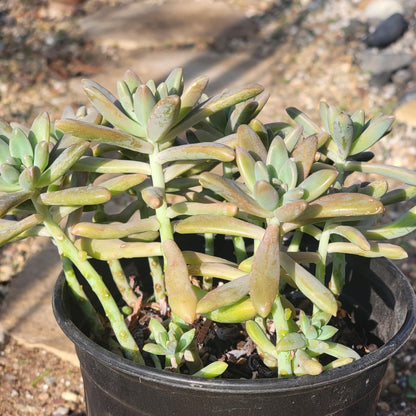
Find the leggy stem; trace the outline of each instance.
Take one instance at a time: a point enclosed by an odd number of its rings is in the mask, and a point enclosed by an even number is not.
[[[36,209],[43,217],[43,223],[53,239],[62,257],[68,258],[78,269],[87,281],[98,298],[112,327],[116,337],[122,348],[127,358],[144,365],[144,360],[134,339],[128,329],[123,316],[119,310],[115,301],[108,289],[103,282],[102,278],[87,260],[85,255],[77,249],[69,238],[53,220],[46,206],[42,204],[36,195],[31,199]]]

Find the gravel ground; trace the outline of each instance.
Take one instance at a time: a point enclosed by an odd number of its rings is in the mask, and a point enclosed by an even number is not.
[[[347,109],[363,108],[370,113],[378,110],[393,111],[406,95],[416,90],[415,69],[412,64],[406,69],[408,77],[406,83],[401,80],[376,84],[370,72],[362,70],[358,64],[360,54],[368,51],[363,41],[367,30],[373,30],[375,23],[369,22],[369,29],[359,25],[351,27],[355,20],[361,21],[365,9],[371,0],[343,0],[335,1],[300,0],[296,1],[204,0],[212,2],[226,2],[243,9],[258,29],[250,39],[237,36],[224,42],[195,46],[199,48],[209,48],[226,53],[241,50],[248,50],[259,59],[275,57],[269,73],[276,81],[270,91],[274,99],[267,110],[282,114],[285,107],[291,105],[299,106],[316,118],[319,99],[326,98],[331,104],[340,103]],[[116,62],[120,52],[116,50],[102,50],[80,34],[76,24],[77,17],[92,13],[100,7],[125,3],[133,0],[86,0],[72,10],[72,17],[68,18],[68,11],[56,6],[49,7],[47,1],[2,0],[0,7],[0,118],[7,121],[30,122],[38,112],[48,109],[55,117],[67,103],[66,96],[70,79],[76,76],[87,77],[99,72],[104,62]],[[0,415],[84,415],[82,383],[79,370],[43,351],[25,348],[4,337],[0,328]],[[416,338],[414,337],[393,359],[388,371],[378,407],[378,416],[410,416],[416,414]],[[377,158],[383,158],[389,163],[416,168],[416,132],[406,125],[397,125],[394,133],[378,150]],[[0,265],[0,302],[7,294],[8,282],[16,277],[33,247],[33,241],[24,241],[1,248]],[[416,56],[415,17],[415,0],[402,0],[405,16],[409,21],[409,29],[402,38],[384,50],[394,53],[407,53]],[[401,242],[409,252],[409,259],[399,265],[416,289],[416,235],[411,235]]]

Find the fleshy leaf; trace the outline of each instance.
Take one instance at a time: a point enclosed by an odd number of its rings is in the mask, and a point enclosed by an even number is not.
[[[334,296],[319,280],[304,268],[294,261],[288,254],[281,252],[280,255],[280,261],[283,268],[289,275],[296,284],[300,291],[322,310],[334,316],[336,315],[338,309],[338,305]]]
[[[278,358],[278,354],[275,347],[272,343],[268,338],[261,327],[254,321],[251,320],[246,322],[246,329],[249,336],[258,347],[264,352],[274,358]]]
[[[350,155],[354,155],[358,153],[362,152],[368,149],[387,133],[392,125],[395,117],[389,116],[382,116],[374,120],[372,120],[364,131],[353,143],[350,151]]]
[[[311,135],[313,136],[309,136],[297,144],[291,155],[296,164],[298,173],[298,180],[302,181],[308,177],[310,170],[315,159],[315,155],[317,150],[318,143],[318,139],[316,135]]]
[[[64,119],[58,121],[55,123],[56,127],[64,132],[85,140],[89,140],[112,145],[131,150],[149,154],[153,152],[153,145],[139,138],[127,133],[103,126],[99,126],[77,120]]]
[[[84,80],[84,90],[87,96],[96,109],[102,114],[105,119],[115,126],[129,134],[139,137],[145,137],[145,132],[144,128],[121,111],[111,99],[110,101],[108,94],[103,93],[104,88],[92,81],[88,80]]]
[[[215,289],[209,292],[198,302],[197,311],[199,313],[205,314],[212,311],[235,303],[239,301],[248,294],[249,288],[250,276],[246,274],[245,275],[218,287]]]
[[[315,172],[310,175],[302,182],[297,186],[304,191],[302,198],[307,201],[313,201],[327,191],[336,179],[338,175],[337,171],[330,169],[323,169]]]
[[[230,147],[217,143],[199,143],[197,144],[190,144],[172,147],[162,151],[155,157],[157,161],[162,164],[167,162],[185,160],[202,160],[211,159],[226,162],[231,162],[234,158],[234,151]]]
[[[296,108],[292,107],[290,107],[286,109],[286,111],[291,118],[298,124],[304,127],[304,129],[307,135],[318,134],[321,130],[319,126],[315,123],[304,113]]]
[[[278,292],[280,273],[280,260],[279,225],[271,222],[267,227],[259,246],[255,254],[250,273],[250,296],[254,306],[258,314],[263,317],[267,317],[270,312]]]
[[[177,222],[175,227],[175,231],[182,234],[197,233],[214,233],[239,236],[261,240],[265,230],[261,227],[233,217],[229,217],[206,215],[196,215]]]
[[[188,273],[187,265],[179,248],[173,240],[167,240],[162,243],[163,250],[166,260],[165,281],[169,304],[173,312],[186,322],[193,323],[196,314],[197,298],[192,288]]]
[[[238,146],[242,147],[252,155],[256,160],[260,160],[266,162],[267,155],[267,151],[264,146],[260,138],[254,130],[250,127],[246,125],[240,125],[237,130]]]
[[[233,203],[241,209],[255,216],[270,217],[270,213],[264,209],[252,198],[245,193],[231,180],[213,173],[205,172],[201,174],[199,179],[202,186],[211,190],[221,196],[227,201]]]
[[[155,143],[162,141],[173,126],[177,120],[180,108],[180,98],[177,96],[167,96],[157,103],[152,110],[147,121],[147,136],[150,141]]]
[[[82,187],[75,187],[57,191],[42,193],[40,196],[43,204],[48,205],[65,205],[69,206],[74,205],[78,206],[89,205],[102,204],[109,201],[111,198],[111,194],[105,187],[87,186]]]

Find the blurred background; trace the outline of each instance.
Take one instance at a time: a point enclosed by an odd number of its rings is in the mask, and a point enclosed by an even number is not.
[[[80,85],[83,78],[94,79],[115,93],[116,83],[127,69],[132,69],[145,81],[162,79],[176,66],[184,67],[185,83],[202,74],[210,76],[209,94],[251,82],[261,83],[272,95],[260,118],[264,122],[288,120],[284,108],[295,105],[318,121],[319,102],[323,100],[351,112],[363,107],[368,116],[380,111],[396,115],[394,131],[378,147],[376,157],[395,165],[416,169],[416,0],[0,0],[0,120],[28,124],[41,112],[47,111],[56,119],[67,105],[75,107],[87,104]],[[0,319],[0,415],[83,415],[82,385],[78,369],[40,348],[30,349],[3,334]],[[378,408],[378,416],[416,415],[416,343],[413,338],[392,362]],[[0,258],[0,306],[8,296],[12,280],[17,279],[31,254],[38,250],[36,241],[25,242],[2,247]],[[409,251],[409,259],[398,264],[416,288],[416,237],[413,233],[400,243]]]

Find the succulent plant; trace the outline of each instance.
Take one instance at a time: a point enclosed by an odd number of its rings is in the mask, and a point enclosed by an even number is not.
[[[163,83],[143,82],[130,70],[117,85],[118,98],[93,81],[84,81],[84,90],[93,107],[66,108],[62,118],[52,123],[46,113],[39,116],[29,129],[19,124],[0,123],[0,212],[0,242],[4,243],[31,236],[51,236],[61,256],[66,279],[86,317],[92,337],[138,363],[208,377],[220,376],[228,365],[222,361],[203,362],[197,348],[204,343],[202,327],[210,328],[211,323],[236,324],[254,343],[263,361],[278,377],[311,374],[348,363],[361,357],[351,348],[331,340],[337,331],[331,320],[340,310],[339,296],[345,280],[346,254],[402,259],[407,255],[399,245],[383,242],[406,235],[416,228],[415,206],[392,222],[383,215],[386,206],[416,197],[416,173],[411,170],[370,162],[374,155],[368,150],[391,130],[393,117],[377,114],[367,121],[362,109],[350,114],[321,102],[321,126],[295,107],[286,110],[293,123],[279,122],[263,124],[257,117],[269,98],[260,85],[251,85],[208,97],[204,93],[209,79],[200,76],[185,89],[182,70],[174,69]],[[149,265],[153,291],[146,299],[119,261],[126,258],[145,258]],[[122,301],[118,303],[89,259],[106,261]],[[74,271],[78,269],[100,301],[106,321],[93,306]],[[182,233],[184,239],[203,235],[204,252],[182,249],[178,239]],[[220,253],[216,248],[218,234],[226,236],[233,248],[232,253]],[[293,300],[293,292],[309,300],[310,310],[300,310]],[[143,346],[134,334],[142,321],[148,323]],[[114,200],[120,201],[116,214],[107,209]],[[352,173],[365,175],[362,182],[349,180]],[[367,174],[377,174],[381,179],[366,183]],[[153,303],[152,316],[146,316],[145,304]],[[390,190],[390,178],[402,184]],[[319,358],[324,354],[334,359],[325,363]],[[312,240],[306,252],[302,241]]]

